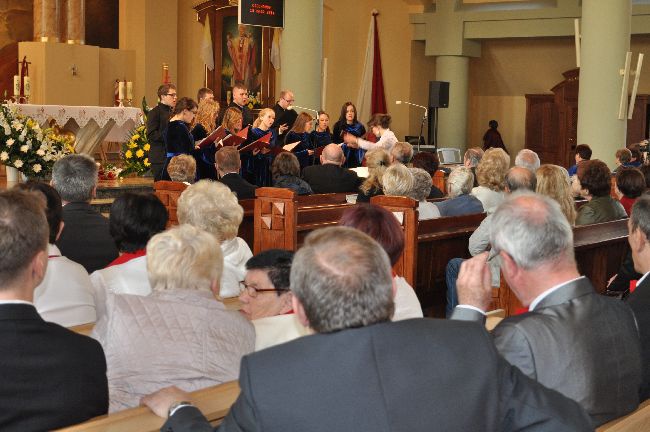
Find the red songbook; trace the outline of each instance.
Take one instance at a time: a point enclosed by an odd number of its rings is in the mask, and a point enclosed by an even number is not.
[[[271,136],[271,131],[265,135],[257,140],[239,149],[239,152],[252,152],[255,150],[260,150],[264,148],[269,148]]]
[[[248,126],[235,134],[229,135],[222,139],[222,146],[238,146],[246,141],[248,135],[248,131],[249,127]]]
[[[220,126],[206,137],[202,140],[197,143],[200,148],[204,148],[216,141],[218,142],[226,137],[226,131],[224,127]]]
[[[313,156],[318,158],[319,157],[320,157],[323,151],[326,146],[326,145],[322,146],[321,146],[314,149],[314,154]]]

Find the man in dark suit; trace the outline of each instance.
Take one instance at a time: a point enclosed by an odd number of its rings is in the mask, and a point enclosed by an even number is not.
[[[278,129],[283,125],[285,126],[284,130],[289,130],[292,128],[298,114],[292,109],[288,108],[295,103],[294,93],[290,90],[282,90],[280,93],[280,98],[272,108],[275,114],[275,119],[273,124],[271,127],[274,129]]]
[[[589,280],[579,274],[575,263],[572,229],[556,201],[531,193],[517,193],[498,207],[491,220],[490,241],[494,257],[498,254],[501,259],[501,271],[513,293],[530,312],[504,319],[492,332],[497,349],[502,356],[528,376],[578,402],[590,416],[595,427],[633,411],[639,404],[638,392],[642,375],[639,338],[633,314],[629,307],[620,301],[597,294]],[[490,278],[488,251],[463,263],[457,282],[459,302],[451,318],[484,321],[484,312],[490,303],[492,290]]]
[[[345,160],[343,153],[340,146],[336,144],[329,144],[324,149],[320,157],[321,165],[316,165],[305,167],[302,174],[304,180],[309,183],[314,193],[357,192],[361,181],[355,172],[342,167]]]
[[[151,164],[151,170],[155,180],[161,180],[162,171],[166,157],[166,146],[164,138],[164,133],[167,128],[171,114],[177,100],[177,88],[172,84],[164,84],[159,87],[157,93],[159,100],[158,105],[151,110],[147,116],[147,126],[146,124],[147,138],[150,144],[149,161]]]
[[[118,256],[118,251],[109,231],[109,221],[91,207],[90,202],[95,195],[97,183],[97,167],[94,160],[86,155],[76,154],[67,156],[53,164],[52,185],[60,195],[63,203],[63,216],[64,228],[56,244],[64,256],[82,265],[88,273],[104,268]]]
[[[230,146],[222,148],[215,153],[215,166],[219,177],[219,181],[229,187],[232,191],[236,193],[238,199],[255,199],[255,194],[256,186],[246,181],[239,173],[241,166],[240,155],[235,147]]]
[[[635,315],[641,339],[643,366],[643,381],[640,392],[640,397],[642,401],[650,398],[650,279],[649,275],[650,271],[650,194],[639,197],[632,208],[631,216],[628,223],[629,231],[628,239],[631,249],[635,270],[644,275],[636,282],[636,287],[627,300]]]
[[[104,353],[99,343],[92,339],[72,332],[56,324],[46,322],[40,317],[33,304],[34,289],[44,278],[48,261],[47,247],[49,232],[42,198],[30,191],[11,190],[0,192],[0,352],[0,408],[0,431],[30,431],[59,429],[108,412],[108,391]]]
[[[424,319],[389,322],[394,310],[392,274],[388,256],[374,240],[356,229],[343,227],[332,227],[312,232],[294,257],[290,278],[293,308],[299,320],[317,333],[243,357],[240,378],[241,393],[219,430],[226,431],[405,431],[414,432],[435,430],[454,431],[480,430],[485,431],[577,431],[590,430],[587,417],[577,404],[527,378],[499,357],[485,329],[474,324]],[[162,431],[212,431],[197,409],[179,401],[187,400],[187,395],[174,388],[168,388],[142,400],[157,413],[164,416],[171,406],[172,412]],[[342,271],[354,262],[355,272]]]
[[[242,84],[235,84],[232,90],[232,100],[228,106],[238,108],[242,113],[242,128],[253,124],[254,119],[253,114],[247,105],[248,103],[248,89]],[[217,121],[218,125],[222,124],[223,116],[226,109],[222,109]]]

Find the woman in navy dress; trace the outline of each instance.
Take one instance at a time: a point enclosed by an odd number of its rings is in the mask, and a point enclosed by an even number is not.
[[[312,137],[312,142],[316,148],[324,146],[333,143],[333,139],[331,131],[329,127],[330,118],[328,113],[319,110],[318,115],[318,123],[316,129],[311,133]]]
[[[269,108],[265,108],[260,111],[258,118],[254,121],[253,126],[250,130],[248,136],[247,144],[256,141],[271,132],[270,143],[270,149],[279,145],[278,140],[278,130],[271,128],[275,119],[275,114],[273,110]],[[270,150],[265,149],[252,152],[253,164],[253,183],[260,187],[272,186],[272,181],[271,168],[273,157]]]
[[[166,147],[166,160],[163,169],[162,180],[171,180],[167,171],[167,166],[172,157],[181,154],[186,154],[193,155],[195,151],[195,146],[194,139],[189,129],[188,125],[192,123],[198,109],[196,102],[190,98],[183,97],[177,102],[164,135]]]
[[[301,171],[305,167],[313,164],[314,147],[311,134],[313,126],[313,119],[311,115],[305,112],[301,112],[296,119],[290,132],[288,132],[285,138],[285,145],[300,142],[292,151],[299,161]]]
[[[346,102],[342,107],[339,120],[334,124],[333,139],[336,144],[342,143],[342,149],[346,159],[345,166],[349,168],[355,168],[361,166],[362,161],[365,154],[365,150],[358,148],[352,148],[347,146],[342,140],[346,132],[356,137],[363,137],[366,133],[366,129],[357,119],[357,112],[356,108],[352,102]]]
[[[207,137],[213,131],[219,111],[219,103],[213,100],[205,99],[199,103],[197,114],[191,132],[195,142],[197,142]],[[197,175],[197,179],[208,179],[217,180],[217,175],[215,165],[216,142],[214,142],[209,145],[202,148],[196,151]]]

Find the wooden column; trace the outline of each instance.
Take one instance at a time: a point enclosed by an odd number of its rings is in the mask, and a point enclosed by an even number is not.
[[[59,20],[61,12],[61,6],[62,0],[34,0],[34,41],[41,42],[60,42],[60,35]]]
[[[70,44],[85,44],[85,0],[66,0],[66,41]]]

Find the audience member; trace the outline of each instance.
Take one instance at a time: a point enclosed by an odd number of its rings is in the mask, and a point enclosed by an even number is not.
[[[300,164],[297,157],[293,153],[287,152],[282,152],[275,157],[272,166],[272,174],[274,187],[291,189],[299,195],[308,195],[313,193],[312,189],[309,184],[300,178]]]
[[[624,168],[619,170],[616,175],[616,181],[615,192],[627,215],[630,216],[632,206],[638,197],[642,195],[646,188],[645,178],[639,169],[635,168]]]
[[[198,110],[191,127],[191,133],[194,140],[197,145],[216,129],[216,122],[220,108],[220,104],[212,99],[206,99],[198,102]],[[209,179],[216,180],[217,176],[214,166],[215,160],[215,154],[218,143],[213,142],[198,149],[195,151],[197,170],[197,179]]]
[[[640,149],[641,143],[634,143],[627,146],[631,153],[631,158],[630,165],[637,168],[641,167],[644,163],[644,159],[643,154]]]
[[[235,147],[229,146],[218,150],[215,156],[215,165],[219,177],[219,181],[227,186],[231,191],[235,193],[238,199],[255,199],[255,194],[256,186],[246,181],[239,173],[241,166],[240,155]]]
[[[520,167],[526,168],[530,170],[535,173],[540,166],[540,160],[538,155],[533,151],[529,149],[522,149],[517,155],[515,159],[515,166]]]
[[[382,183],[382,178],[387,168],[390,164],[390,155],[383,149],[374,149],[367,152],[365,158],[368,171],[368,176],[359,187],[359,191],[356,202],[369,202],[371,197],[384,194]]]
[[[96,318],[95,304],[92,293],[92,285],[87,272],[81,265],[74,262],[63,256],[55,244],[63,228],[62,213],[62,204],[58,193],[50,186],[44,183],[34,182],[17,184],[16,188],[35,191],[43,195],[46,203],[45,212],[49,230],[48,259],[47,269],[43,280],[34,290],[34,304],[40,316],[46,321],[53,322],[66,327],[95,322]]]
[[[505,177],[510,165],[510,158],[506,152],[502,149],[496,148],[489,148],[485,153],[481,161],[476,168],[476,173],[479,186],[472,189],[472,195],[480,200],[486,213],[492,213],[504,199]]]
[[[148,157],[151,164],[151,171],[155,180],[157,181],[162,179],[163,166],[166,160],[166,146],[164,137],[172,112],[177,100],[177,88],[172,84],[164,84],[158,87],[157,94],[159,101],[156,107],[150,110],[147,115],[146,132],[148,141],[150,145],[150,149]]]
[[[400,163],[406,165],[410,163],[413,158],[413,148],[411,144],[407,142],[401,142],[397,141],[393,146],[390,151],[391,163]]]
[[[393,164],[387,168],[382,178],[383,191],[385,195],[396,196],[401,196],[408,197],[414,186],[414,180],[413,175],[408,168],[401,164]]]
[[[579,164],[583,161],[590,160],[592,155],[592,151],[589,145],[585,144],[580,144],[576,146],[575,153],[575,160],[576,164],[570,167],[568,171],[568,175],[572,177],[577,174],[577,168]]]
[[[537,182],[537,186],[535,191],[539,194],[544,195],[558,202],[562,211],[571,226],[575,225],[576,215],[575,202],[572,195],[571,186],[571,181],[566,170],[562,167],[556,165],[544,164],[536,171]]]
[[[611,186],[611,176],[610,171],[606,164],[598,159],[581,162],[578,166],[577,175],[573,177],[573,188],[579,191],[580,195],[589,202],[579,208],[576,220],[576,225],[581,225],[599,223],[619,219],[626,218],[627,215],[621,203],[614,199],[610,196]]]
[[[342,167],[345,160],[341,147],[335,144],[329,144],[324,149],[320,157],[321,165],[317,165],[306,167],[303,171],[303,178],[311,187],[314,193],[318,194],[325,193],[355,192],[361,182],[355,172]]]
[[[195,183],[197,167],[195,157],[185,154],[179,154],[171,159],[167,167],[167,171],[171,180],[177,182],[182,182],[188,185]]]
[[[425,170],[433,179],[435,176],[439,166],[439,159],[436,153],[427,151],[421,151],[414,156],[412,160],[412,164],[414,168],[420,168]],[[432,183],[431,191],[428,198],[441,198],[445,195],[441,190]]]
[[[152,292],[150,296],[122,295],[108,295],[106,305],[106,312],[93,329],[92,336],[100,342],[106,354],[110,395],[110,412],[137,406],[141,397],[169,385],[177,385],[189,392],[235,379],[238,373],[241,357],[254,349],[254,328],[236,311],[229,311],[213,297],[219,292],[219,281],[222,269],[222,255],[214,236],[190,225],[181,225],[154,236],[147,245],[147,266]]]
[[[378,140],[375,142],[369,141],[348,132],[344,134],[344,141],[349,147],[362,149],[367,151],[376,148],[382,148],[390,153],[394,144],[398,142],[398,141],[394,133],[389,129],[391,120],[391,115],[380,113],[375,113],[372,116],[367,125],[369,130]]]
[[[165,230],[168,219],[168,212],[159,199],[151,193],[124,192],[121,196],[117,197],[111,206],[110,217],[110,233],[114,240],[116,246],[120,252],[120,256],[105,268],[91,273],[91,278],[98,318],[104,314],[107,294],[128,294],[145,296],[151,294],[151,288],[147,272],[146,247],[149,240],[156,234]]]
[[[432,180],[430,175],[425,170],[418,168],[410,168],[414,181],[413,187],[408,194],[408,196],[418,201],[418,220],[425,220],[437,218],[440,218],[440,213],[437,207],[432,203],[427,201],[432,185]]]
[[[479,147],[472,147],[467,150],[464,155],[464,166],[471,169],[472,173],[474,176],[474,183],[473,187],[477,187],[479,185],[477,179],[476,172],[476,168],[478,164],[481,160],[484,154],[484,150]]]
[[[242,360],[240,375],[241,394],[218,429],[226,431],[263,429],[268,432],[294,430],[307,431],[373,431],[397,429],[414,432],[436,429],[450,431],[475,430],[479,424],[482,431],[590,431],[588,419],[577,404],[527,378],[497,355],[486,331],[477,325],[441,320],[410,320],[394,323],[388,322],[394,310],[389,259],[383,249],[368,236],[351,228],[332,227],[312,232],[296,254],[292,265],[290,282],[293,293],[293,308],[301,321],[319,333],[246,356]],[[175,388],[169,388],[143,399],[159,416],[167,416],[170,406],[176,407],[163,427],[164,431],[212,430],[197,409],[179,401],[187,401],[189,395]],[[351,263],[355,263],[356,272],[340,271]]]
[[[56,324],[44,321],[34,306],[34,289],[43,281],[48,263],[48,225],[43,197],[33,192],[14,189],[0,192],[0,349],[2,353],[0,383],[0,429],[7,431],[37,431],[57,429],[84,421],[107,412],[108,394],[105,359],[100,345],[94,340],[66,329]]]
[[[247,261],[245,279],[240,282],[240,291],[239,300],[241,304],[240,312],[251,321],[255,328],[255,350],[257,351],[292,340],[311,333],[309,328],[302,325],[295,314],[292,305],[292,294],[290,290],[289,278],[293,256],[293,252],[279,249],[270,249],[257,254]]]
[[[523,167],[514,167],[509,170],[505,180],[506,184],[505,190],[507,194],[513,193],[517,191],[527,191],[534,192],[536,188],[536,176],[534,172],[527,168]],[[475,256],[491,249],[490,234],[493,218],[493,214],[488,214],[478,227],[469,238],[468,249],[471,256]],[[447,288],[446,317],[450,317],[454,309],[458,303],[458,296],[456,287],[458,275],[462,264],[465,260],[461,258],[453,258],[447,263],[445,276]],[[490,262],[491,286],[499,288],[500,284],[500,260],[496,257]]]
[[[250,248],[244,240],[237,236],[238,230],[243,218],[243,208],[239,204],[236,196],[223,184],[206,180],[202,180],[188,187],[181,195],[178,201],[177,212],[179,223],[192,225],[213,234],[220,243],[224,263],[220,283],[220,297],[236,297],[239,293],[239,281],[243,280],[245,272],[245,262],[253,256]]]
[[[109,222],[91,206],[90,202],[95,195],[98,178],[98,169],[94,160],[87,155],[79,154],[72,154],[58,160],[54,165],[52,175],[52,185],[60,195],[63,205],[63,217],[64,227],[56,244],[64,256],[82,265],[88,273],[105,267],[118,256],[118,252],[109,233]]]
[[[644,165],[640,167],[640,170],[644,176],[645,182],[646,191],[650,190],[650,165]]]
[[[404,233],[400,224],[394,214],[380,206],[372,204],[361,204],[346,210],[339,221],[338,225],[354,228],[370,236],[382,247],[389,257],[391,268],[397,264],[402,254],[404,247]],[[398,275],[393,270],[394,300],[395,308],[391,321],[397,321],[414,318],[422,318],[423,314],[421,305],[413,289],[403,277]]]
[[[632,163],[632,155],[631,151],[627,148],[624,148],[617,150],[615,155],[617,168],[613,172],[618,172],[621,167],[625,168],[626,167],[636,167]]]
[[[633,411],[639,404],[638,392],[641,381],[641,368],[639,338],[634,318],[629,307],[618,300],[597,294],[588,279],[579,275],[575,261],[572,229],[557,203],[549,198],[533,194],[518,194],[501,205],[493,216],[490,232],[490,243],[502,261],[501,270],[513,293],[530,312],[504,319],[492,332],[497,349],[505,359],[524,373],[549,388],[557,391],[581,404],[591,417],[593,425],[597,426]],[[457,283],[460,306],[456,307],[451,319],[485,320],[484,312],[492,299],[492,288],[488,282],[488,253],[486,252],[463,263]],[[617,354],[609,356],[599,355],[604,352]],[[602,332],[593,330],[607,328]]]
[[[472,190],[474,182],[474,176],[470,168],[464,167],[456,167],[450,174],[447,181],[447,193],[448,199],[444,201],[433,203],[438,207],[441,217],[457,216],[484,212],[483,206],[480,200],[473,195],[470,194]]]
[[[643,378],[640,393],[641,402],[650,398],[650,279],[648,275],[650,271],[650,195],[644,195],[635,202],[628,226],[629,230],[628,240],[631,248],[633,261],[635,270],[642,274],[641,278],[637,281],[635,290],[627,297],[627,302],[634,312],[640,335],[642,352]]]

